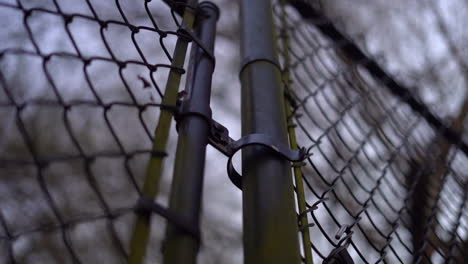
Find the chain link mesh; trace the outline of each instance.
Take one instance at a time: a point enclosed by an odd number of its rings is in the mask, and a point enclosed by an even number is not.
[[[309,223],[314,225],[309,229],[311,244],[315,263],[321,263],[333,249],[345,246],[356,263],[417,263],[464,263],[468,253],[467,153],[463,151],[463,123],[468,110],[467,98],[458,112],[452,115],[446,127],[435,127],[428,118],[434,108],[417,99],[425,108],[420,112],[411,103],[413,99],[410,89],[398,95],[389,86],[396,80],[387,78],[383,80],[366,66],[376,62],[370,57],[354,57],[346,50],[357,45],[329,29],[337,29],[332,21],[326,18],[319,6],[305,1],[293,1],[316,12],[316,17],[306,17],[301,5],[276,5],[274,9],[279,26],[281,53],[286,74],[290,77],[285,83],[287,94],[286,98],[292,106],[292,113],[289,118],[296,128],[297,138],[300,147],[306,147],[311,155],[301,170],[305,187],[304,197],[296,190],[300,200],[305,199]],[[447,128],[457,135],[458,145],[444,133]],[[438,108],[442,113],[444,105],[439,103]],[[363,47],[362,39],[356,47]]]
[[[181,22],[177,15],[185,5],[174,1],[169,6],[157,1],[73,1],[69,0],[31,1],[10,0],[0,2],[0,15],[9,23],[2,23],[0,50],[0,169],[0,263],[125,263],[128,257],[134,206],[141,194],[149,157],[164,157],[166,152],[152,150],[157,116],[163,107],[171,107],[162,104],[163,88],[171,69],[183,74],[184,69],[171,67],[176,40],[183,36],[178,32]],[[300,212],[313,227],[300,229],[310,231],[310,243],[315,263],[321,263],[334,248],[345,246],[356,263],[384,263],[433,262],[464,263],[468,253],[467,157],[463,134],[465,117],[468,111],[468,98],[454,112],[446,102],[428,103],[418,98],[424,110],[417,110],[412,103],[414,89],[398,95],[388,87],[395,77],[383,80],[365,66],[375,61],[371,56],[358,60],[346,52],[347,39],[333,38],[322,29],[336,26],[324,17],[308,18],[293,8],[276,4],[274,10],[280,29],[280,47],[285,73],[286,100],[291,109],[288,122],[296,128],[298,146],[306,147],[311,155],[304,166],[294,164],[295,169],[302,168],[295,184],[299,202],[303,201],[306,209]],[[432,112],[452,114],[438,128],[428,117]],[[365,50],[362,38],[353,38],[359,47]],[[447,137],[447,129],[459,137]],[[319,13],[320,7],[307,3]]]
[[[181,22],[176,13],[186,6],[180,1],[138,1],[68,1],[62,0],[40,1],[16,1],[0,2],[0,14],[2,21],[0,52],[0,116],[2,123],[0,132],[0,263],[125,263],[128,257],[128,243],[134,218],[133,209],[140,195],[144,173],[149,157],[165,157],[166,152],[152,150],[155,126],[162,104],[163,88],[170,70],[184,73],[184,69],[171,67],[171,63],[177,37],[183,37],[178,31]]]

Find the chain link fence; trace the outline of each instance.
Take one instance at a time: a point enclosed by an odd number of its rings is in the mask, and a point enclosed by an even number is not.
[[[310,242],[304,243],[305,249],[312,247],[314,263],[320,263],[329,256],[340,258],[339,250],[346,248],[355,263],[440,263],[464,263],[468,251],[467,200],[467,143],[463,141],[464,121],[468,112],[468,99],[464,99],[458,111],[443,120],[434,113],[434,105],[428,106],[414,95],[415,89],[407,88],[383,70],[372,56],[366,55],[364,34],[355,42],[340,31],[333,21],[325,16],[319,1],[290,1],[289,5],[275,5],[274,12],[280,28],[280,43],[285,72],[286,98],[291,106],[290,122],[296,129],[298,146],[306,147],[311,155],[298,173],[302,179],[296,175],[296,192],[305,205],[300,217],[306,215],[310,224]],[[436,109],[441,113],[447,113],[451,105],[443,105]],[[304,184],[305,192],[300,191]]]
[[[2,21],[0,52],[0,114],[2,121],[0,141],[0,263],[126,263],[129,257],[130,239],[135,216],[133,208],[141,195],[155,196],[144,188],[144,177],[148,162],[161,161],[166,155],[165,146],[154,147],[156,124],[169,131],[170,122],[156,119],[165,110],[169,116],[172,103],[162,99],[169,89],[177,91],[180,75],[184,73],[183,64],[186,45],[175,46],[181,36],[188,42],[187,35],[178,31],[183,23],[181,15],[186,6],[183,2],[139,1],[1,1],[0,6]],[[158,143],[167,141],[167,134],[159,133]],[[134,247],[145,248],[145,241],[135,241]],[[154,261],[154,252],[148,259]]]
[[[174,144],[169,139],[178,90],[186,67],[186,51],[194,37],[190,33],[198,11],[193,1],[73,1],[69,0],[31,1],[0,1],[1,26],[0,64],[0,263],[141,263],[148,246],[146,262],[162,262],[160,250],[166,221],[160,217],[149,218],[149,211],[157,212],[179,228],[187,228],[172,214],[150,202],[144,213],[135,214],[135,206],[141,197],[153,199],[159,190],[168,195],[168,186],[162,184],[163,160],[170,165],[174,160],[164,158],[174,151]],[[409,80],[383,70],[387,63],[368,52],[365,36],[353,33],[348,36],[336,20],[328,18],[319,1],[281,1],[274,4],[273,13],[277,27],[290,146],[295,151],[305,146],[309,155],[305,161],[292,163],[294,177],[303,263],[331,263],[335,260],[350,261],[346,254],[356,263],[464,263],[468,250],[467,143],[464,124],[468,110],[468,99],[463,97],[459,107],[453,107],[448,100],[428,103],[424,96],[424,88],[413,88],[413,84],[425,84],[424,79],[405,85]],[[449,88],[431,87],[437,94],[458,92]]]

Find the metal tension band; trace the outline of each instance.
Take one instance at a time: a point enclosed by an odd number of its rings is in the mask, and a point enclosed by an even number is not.
[[[188,104],[188,100],[186,98],[187,95],[185,91],[181,91],[183,92],[179,92],[174,113],[176,124],[176,129],[179,130],[179,125],[184,118],[190,116],[197,116],[203,119],[207,122],[209,127],[212,127],[211,108],[200,109],[202,108],[198,105],[192,105]]]
[[[188,222],[183,218],[173,212],[172,212],[160,205],[155,202],[151,199],[145,196],[141,196],[138,201],[135,207],[135,212],[141,214],[145,214],[154,213],[159,215],[163,217],[181,231],[186,233],[192,236],[195,240],[200,241],[201,237],[200,232],[196,226]]]
[[[180,34],[184,36],[188,36],[188,39],[196,43],[197,46],[203,50],[203,51],[209,58],[213,63],[214,64],[216,64],[216,60],[214,55],[213,54],[210,50],[206,48],[199,38],[187,27],[184,25],[183,25],[176,31]]]

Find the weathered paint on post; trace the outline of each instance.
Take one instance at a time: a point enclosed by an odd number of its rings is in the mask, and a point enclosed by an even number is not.
[[[290,163],[264,147],[249,147],[242,151],[243,191],[243,208],[244,250],[245,264],[300,263],[297,217],[295,210],[294,194]],[[242,86],[242,134],[262,133],[270,136],[284,144],[288,144],[287,127],[284,105],[283,89],[281,83],[281,71],[277,62],[277,42],[272,13],[272,8],[269,0],[241,0],[241,46],[243,62],[240,74]]]
[[[175,106],[176,102],[182,74],[178,69],[183,68],[188,44],[188,40],[184,38],[179,37],[176,44],[171,66],[173,66],[169,74],[163,99],[162,104],[168,106]],[[130,253],[128,263],[133,264],[142,264],[145,257],[150,235],[151,214],[139,214],[136,221],[130,243]],[[163,169],[163,156],[152,156],[150,158],[142,190],[142,194],[151,199],[155,198],[158,192],[160,182]],[[172,111],[162,108],[155,132],[154,142],[152,148],[154,152],[165,152],[167,145],[173,115]],[[191,30],[195,19],[194,9],[189,7],[185,8],[182,24]],[[196,6],[198,0],[191,0],[187,1],[187,6]]]
[[[293,167],[294,180],[295,178],[297,204],[299,213],[299,224],[302,240],[302,246],[304,261],[305,264],[313,264],[312,245],[310,235],[308,218],[306,213],[307,209],[304,188],[303,175],[301,165]],[[285,11],[286,0],[281,0],[281,16],[280,16],[282,28],[281,34],[281,38],[283,50],[284,66],[286,68],[283,72],[282,76],[283,86],[286,93],[290,92],[292,81],[290,77],[289,66],[291,63],[291,59],[289,51],[290,44],[288,30],[286,29],[288,25],[286,18],[286,9]],[[285,104],[286,116],[288,124],[288,130],[290,146],[292,150],[299,150],[299,146],[297,140],[291,102],[286,99]]]
[[[215,65],[214,58],[208,55],[194,40],[192,44],[191,63],[187,79],[187,83],[182,103],[181,115],[177,125],[179,134],[173,178],[170,196],[169,210],[175,213],[198,230],[200,226],[200,219],[204,168],[207,144],[211,125],[209,121],[211,117],[210,102],[212,76]],[[196,263],[197,254],[200,246],[200,239],[180,230],[169,222],[163,248],[164,264],[185,264]],[[216,30],[216,23],[219,16],[219,9],[212,2],[202,2],[199,6],[196,23],[197,38],[206,50],[213,54]]]

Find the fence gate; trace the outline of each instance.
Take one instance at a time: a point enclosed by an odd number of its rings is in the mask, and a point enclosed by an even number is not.
[[[232,11],[210,2],[164,0],[116,1],[24,0],[1,0],[0,93],[0,263],[196,263],[204,244],[204,230],[201,225],[204,185],[205,165],[207,146],[212,146],[227,161],[225,177],[242,197],[242,210],[218,212],[225,215],[243,215],[242,242],[244,263],[464,263],[468,256],[468,144],[465,127],[468,104],[466,88],[457,110],[445,115],[452,106],[428,104],[417,90],[388,72],[385,66],[366,47],[365,42],[348,33],[335,19],[329,18],[320,1],[290,0],[239,0],[238,34],[231,42],[240,41],[240,50],[232,51],[239,59],[240,98],[230,98],[233,105],[241,105],[241,120],[235,126],[242,128],[242,136],[234,140],[222,120],[215,120],[212,114],[221,111],[209,105],[216,100],[214,79],[215,69],[227,62],[216,56],[221,19]],[[233,160],[240,154],[242,167]]]

